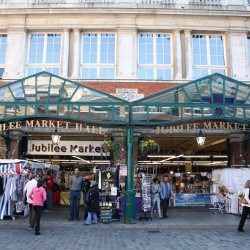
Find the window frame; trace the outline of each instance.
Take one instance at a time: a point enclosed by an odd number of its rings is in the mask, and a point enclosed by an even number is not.
[[[247,63],[248,69],[248,78],[250,78],[250,34],[248,34],[247,37],[247,47],[246,45],[247,49],[246,47],[247,51],[247,57],[248,65]]]
[[[203,77],[203,76],[196,78],[194,73],[196,69],[197,70],[202,70],[207,71],[207,75],[213,74],[213,72],[211,71],[218,70],[224,70],[225,73],[223,74],[227,75],[227,62],[226,57],[227,59],[226,52],[226,41],[225,36],[224,34],[208,33],[202,33],[198,32],[200,33],[192,33],[191,36],[192,54],[191,53],[192,59],[192,75],[194,79],[197,79]],[[206,48],[207,64],[205,65],[195,65],[194,62],[194,53],[193,36],[205,36],[206,42]],[[223,45],[223,47],[224,65],[212,65],[211,62],[211,56],[210,41],[209,37],[212,36],[222,37]]]
[[[58,68],[58,74],[59,76],[61,72],[62,62],[62,57],[63,37],[63,33],[61,32],[56,32],[50,31],[52,32],[31,32],[28,37],[28,51],[27,56],[26,71],[26,75],[29,75],[29,69],[34,69],[41,68],[41,71],[46,71],[46,69],[51,68]],[[48,40],[48,35],[59,35],[61,36],[60,49],[60,62],[58,63],[46,63],[47,56]],[[31,36],[34,35],[44,35],[43,51],[42,56],[42,63],[30,63],[29,60],[30,54]],[[58,75],[55,73],[49,71],[50,73]],[[38,72],[34,72],[33,74],[34,74]]]
[[[88,31],[83,31],[82,33],[81,31],[80,42],[80,75],[81,79],[88,80],[111,80],[116,79],[117,58],[117,33],[115,32],[109,32],[101,31],[103,32],[98,31],[94,31],[86,32]],[[83,62],[84,34],[85,34],[97,34],[97,49],[96,53],[97,55],[97,62],[95,63],[85,63]],[[103,34],[109,34],[114,35],[114,63],[101,63],[101,35]],[[84,78],[83,76],[83,72],[84,68],[89,70],[93,69],[96,70],[96,78]],[[104,69],[113,69],[114,73],[113,74],[113,78],[101,78],[101,70]]]
[[[6,33],[0,33],[0,37],[6,37],[6,48],[4,52],[4,57],[5,55],[4,59],[5,59],[3,63],[0,63],[0,68],[3,69],[2,75],[0,75],[0,80],[2,78],[4,73],[6,61],[7,46],[8,44],[8,34]],[[2,42],[1,43],[2,45]]]
[[[173,69],[174,71],[173,58],[174,54],[173,53],[173,34],[170,32],[139,32],[138,35],[137,52],[138,50],[137,57],[137,71],[138,79],[141,80],[160,80],[158,81],[165,80],[173,80]],[[139,39],[140,35],[144,35],[142,34],[152,34],[153,36],[153,63],[151,64],[140,64],[140,44]],[[158,34],[163,35],[169,35],[170,41],[170,64],[157,64],[157,44],[156,39]],[[139,73],[140,69],[152,69],[153,71],[153,78],[151,79],[146,79],[140,78]],[[160,70],[164,70],[166,69],[170,70],[170,79],[158,79],[157,75],[157,71]]]

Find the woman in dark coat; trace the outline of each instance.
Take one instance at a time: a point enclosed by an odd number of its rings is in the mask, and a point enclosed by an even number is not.
[[[88,216],[85,225],[90,225],[92,221],[92,217],[93,219],[93,224],[97,224],[97,214],[99,211],[99,194],[98,185],[96,181],[93,181],[91,186],[88,192],[87,197],[87,208]]]

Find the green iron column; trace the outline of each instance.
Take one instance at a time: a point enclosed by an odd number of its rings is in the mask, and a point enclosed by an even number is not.
[[[126,182],[125,203],[125,222],[126,224],[131,223],[129,224],[135,223],[135,202],[134,181],[134,157],[133,153],[134,133],[134,129],[132,126],[128,126],[127,129],[127,159],[126,157],[127,165],[127,177]]]

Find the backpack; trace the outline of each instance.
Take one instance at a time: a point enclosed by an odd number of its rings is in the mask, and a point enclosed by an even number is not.
[[[85,193],[88,191],[88,183],[85,181],[82,182],[81,190],[84,194]]]
[[[51,190],[52,192],[56,192],[59,191],[60,192],[61,191],[59,185],[57,183],[53,183]]]

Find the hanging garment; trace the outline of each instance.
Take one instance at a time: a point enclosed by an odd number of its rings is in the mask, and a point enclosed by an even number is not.
[[[0,219],[1,221],[4,217],[5,216],[12,216],[13,212],[13,206],[12,202],[10,198],[10,193],[11,177],[8,175],[4,175],[3,178],[3,187],[4,193],[0,198]],[[4,165],[0,165],[0,172],[3,173],[9,173],[10,169],[12,164],[2,164]]]
[[[12,181],[13,187],[11,195],[11,200],[15,202],[18,201],[17,192],[17,179],[14,177]]]
[[[1,175],[0,178],[0,197],[2,195],[4,191],[3,186],[3,179]]]

